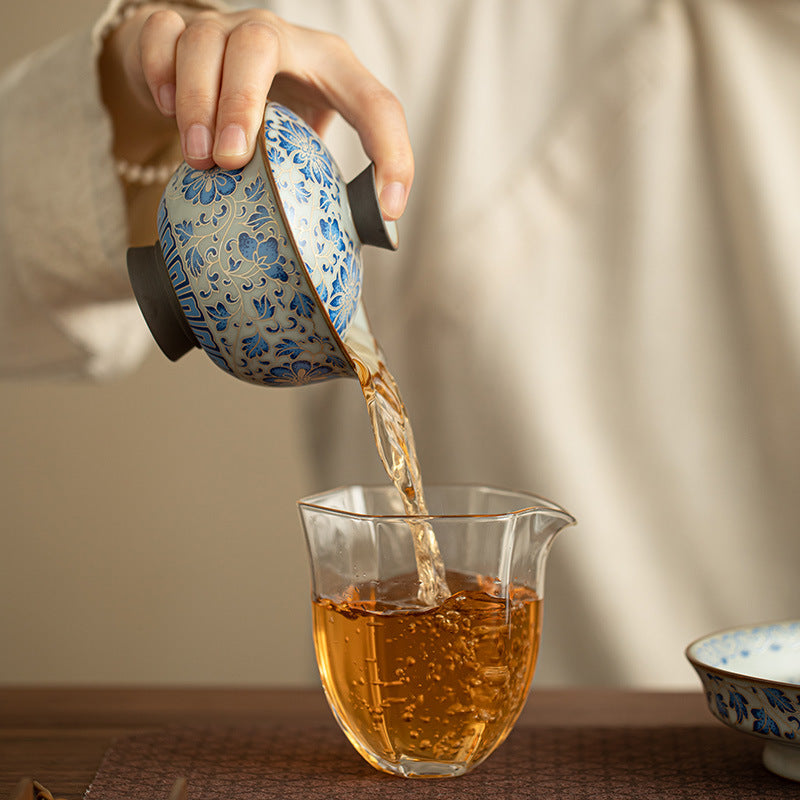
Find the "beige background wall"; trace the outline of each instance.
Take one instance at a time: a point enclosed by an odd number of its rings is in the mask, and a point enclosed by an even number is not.
[[[293,391],[252,387],[228,378],[197,351],[174,366],[155,351],[139,372],[109,385],[0,383],[0,441],[2,445],[0,587],[0,683],[150,683],[303,684],[317,682],[310,632],[306,556],[294,502],[310,489],[296,457],[297,428],[292,413]],[[79,25],[88,24],[104,6],[103,0],[73,0],[67,3],[32,0],[6,11],[0,31],[0,60],[2,66]]]

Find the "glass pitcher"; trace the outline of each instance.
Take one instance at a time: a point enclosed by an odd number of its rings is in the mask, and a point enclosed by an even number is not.
[[[420,518],[404,516],[400,494],[392,487],[351,486],[300,500],[299,504],[311,563],[314,641],[322,685],[335,718],[357,751],[376,769],[407,777],[444,777],[464,774],[491,754],[509,734],[524,705],[534,671],[541,633],[545,562],[556,533],[576,520],[558,505],[532,495],[477,486],[430,486],[426,491],[430,515]],[[420,605],[413,531],[421,522],[432,527],[445,567],[450,596],[434,608]]]

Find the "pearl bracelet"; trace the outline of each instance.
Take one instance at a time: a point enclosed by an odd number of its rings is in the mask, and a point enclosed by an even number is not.
[[[169,179],[178,167],[181,162],[166,163],[155,165],[132,164],[121,159],[116,162],[117,174],[121,179],[130,184],[143,185],[166,184]]]

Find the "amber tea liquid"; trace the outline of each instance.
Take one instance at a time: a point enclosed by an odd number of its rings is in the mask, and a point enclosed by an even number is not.
[[[505,739],[523,707],[535,667],[541,629],[541,600],[529,589],[513,586],[507,600],[496,595],[492,582],[448,571],[447,580],[454,593],[432,608],[409,608],[407,602],[390,603],[373,600],[355,587],[345,603],[319,599],[313,603],[314,638],[322,681],[330,703],[354,747],[374,766],[385,771],[390,764],[415,775],[415,763],[436,762],[471,766],[481,761]],[[418,576],[411,574],[396,584],[397,595],[414,595]]]

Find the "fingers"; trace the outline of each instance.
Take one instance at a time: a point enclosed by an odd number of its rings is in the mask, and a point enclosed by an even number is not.
[[[214,165],[213,147],[221,74],[227,42],[227,29],[216,19],[210,15],[200,17],[189,25],[178,40],[176,51],[176,118],[185,160],[194,169],[207,169]]]
[[[209,13],[198,15],[179,35],[175,49],[176,94],[175,113],[185,160],[193,168],[204,169],[216,164],[225,169],[234,169],[244,166],[252,157],[261,125],[268,91],[276,72],[280,49],[279,34],[266,15],[224,16]]]
[[[216,131],[213,158],[218,165],[226,169],[233,169],[245,165],[252,157],[263,120],[263,114],[268,92],[276,72],[280,50],[279,35],[272,25],[262,19],[251,19],[235,27],[229,35],[223,66],[222,79],[215,125]]]
[[[173,10],[160,10],[149,16],[144,23],[139,40],[139,56],[145,82],[159,111],[166,116],[174,116],[175,112],[176,81],[175,72],[175,56],[177,43],[186,26],[182,17]]]
[[[376,166],[376,183],[384,218],[397,219],[404,212],[414,173],[414,162],[404,112],[397,98],[366,69],[340,37],[287,24],[272,13],[257,10],[228,14],[210,11],[196,12],[158,10],[151,14],[142,27],[139,44],[142,71],[148,90],[161,114],[175,117],[186,162],[198,170],[216,165],[230,170],[244,166],[252,157],[263,120],[264,107],[268,94],[294,108],[319,130],[336,110],[357,130],[365,151]]]

